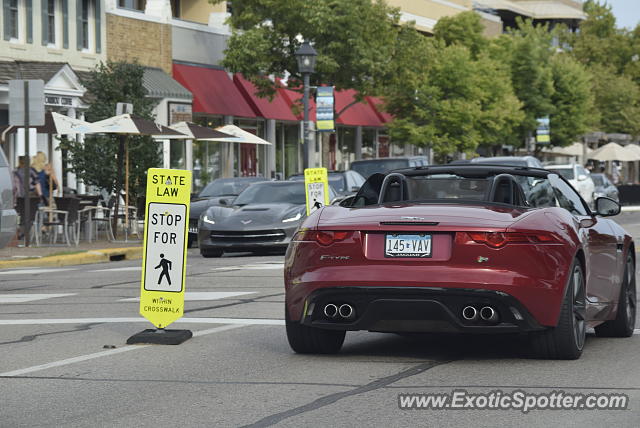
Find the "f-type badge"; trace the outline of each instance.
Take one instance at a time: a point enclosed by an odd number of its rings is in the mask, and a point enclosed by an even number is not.
[[[341,256],[325,255],[321,255],[320,258],[320,260],[329,260],[334,261],[349,260],[352,258],[349,256]]]

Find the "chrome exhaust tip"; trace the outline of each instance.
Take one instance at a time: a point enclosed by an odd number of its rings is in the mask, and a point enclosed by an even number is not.
[[[355,318],[355,310],[351,305],[347,304],[342,304],[339,308],[338,312],[340,316],[344,319],[349,320]]]
[[[329,318],[335,318],[338,314],[338,307],[334,304],[326,304],[323,311],[325,316]]]
[[[480,309],[480,316],[482,320],[489,322],[497,322],[498,320],[498,313],[493,308],[489,306],[486,306]]]
[[[467,306],[463,308],[462,312],[462,316],[465,320],[469,321],[473,321],[477,320],[478,316],[478,313],[475,307],[471,306]]]

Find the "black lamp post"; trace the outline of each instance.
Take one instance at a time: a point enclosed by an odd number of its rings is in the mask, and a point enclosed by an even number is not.
[[[309,121],[309,104],[310,74],[314,72],[317,53],[313,47],[309,43],[305,41],[295,53],[298,65],[298,71],[303,74],[304,83],[303,102],[304,117],[303,120],[303,134],[304,138],[303,155],[303,168],[305,169],[309,167],[309,157],[311,141],[310,142]]]

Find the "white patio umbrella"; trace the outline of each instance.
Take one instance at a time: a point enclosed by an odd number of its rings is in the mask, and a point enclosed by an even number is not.
[[[640,156],[640,145],[634,144],[633,143],[625,146],[624,145],[624,150],[630,153]]]
[[[566,147],[555,147],[547,151],[548,153],[552,153],[567,156],[583,156],[583,149],[584,145],[580,142],[576,142]],[[587,147],[585,152],[588,154],[592,152],[593,150]]]
[[[189,139],[204,141],[220,141],[219,138],[230,139],[234,139],[234,141],[240,141],[241,139],[230,134],[209,128],[201,126],[191,122],[179,122],[170,126],[170,128],[183,134],[187,135]]]
[[[640,160],[640,154],[633,153],[625,149],[617,143],[611,142],[589,154],[588,158],[601,161],[636,161]]]
[[[116,134],[120,135],[119,144],[120,142],[118,157],[118,174],[116,186],[116,198],[115,202],[116,222],[119,208],[119,197],[122,185],[121,184],[123,154],[125,161],[125,206],[128,207],[129,203],[129,160],[127,135],[150,136],[155,139],[188,139],[189,136],[167,127],[150,120],[137,117],[127,114],[123,114],[92,123],[95,132],[101,133]],[[125,208],[125,224],[128,225],[128,208]],[[117,234],[117,228],[114,229]]]
[[[211,141],[231,142],[246,143],[262,145],[271,145],[271,143],[253,134],[243,130],[235,125],[227,125],[220,127],[216,128],[216,130],[234,136],[231,138],[216,138]]]

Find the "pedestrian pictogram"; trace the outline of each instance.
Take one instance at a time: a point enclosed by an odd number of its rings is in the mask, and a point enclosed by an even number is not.
[[[191,184],[191,171],[152,168],[148,172],[146,202],[143,265],[141,284],[140,313],[158,328],[164,328],[183,316],[185,284],[186,252]]]
[[[169,272],[171,269],[171,265],[172,265],[171,261],[164,258],[164,254],[160,254],[160,260],[159,264],[154,268],[156,269],[161,268],[162,270],[159,277],[158,281],[158,285],[160,285],[164,276],[166,279],[169,285],[171,285],[171,280]]]
[[[307,168],[304,172],[305,179],[306,199],[307,215],[329,204],[328,178],[327,169],[325,168]]]

